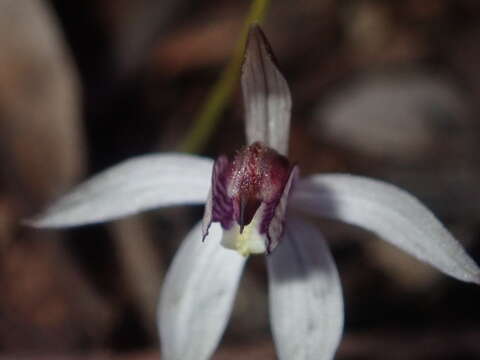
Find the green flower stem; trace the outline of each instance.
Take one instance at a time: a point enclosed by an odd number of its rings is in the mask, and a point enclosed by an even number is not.
[[[250,26],[254,23],[261,23],[264,17],[269,4],[270,0],[253,0],[250,10],[243,27],[242,33],[234,52],[233,56],[228,64],[223,71],[219,79],[210,92],[203,106],[194,121],[193,125],[182,142],[179,147],[181,151],[193,153],[199,152],[203,149],[216,126],[222,113],[229,102],[237,84],[243,59],[246,40]]]

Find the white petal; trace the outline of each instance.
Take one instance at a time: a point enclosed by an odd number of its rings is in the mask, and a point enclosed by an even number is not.
[[[480,283],[480,269],[468,255],[462,247],[428,209],[415,198],[406,192],[390,184],[362,177],[340,174],[313,176],[298,183],[291,199],[291,205],[308,213],[320,216],[339,220],[362,227],[375,233],[384,239],[419,259],[430,264],[445,273],[457,279],[469,282]]]
[[[290,126],[291,98],[288,86],[284,78],[275,65],[269,44],[259,26],[253,26],[250,32],[246,49],[246,55],[241,79],[243,96],[245,105],[246,129],[247,140],[248,144],[258,141],[262,142],[284,155],[288,153],[288,145]]]
[[[178,154],[151,154],[130,159],[106,170],[88,180],[59,199],[41,215],[26,223],[38,227],[65,227],[105,221],[140,212],[144,210],[172,205],[204,203],[206,199],[211,180],[212,160],[194,156]]]
[[[202,243],[202,232],[200,224],[195,227],[187,237],[179,249],[167,274],[162,290],[159,311],[159,326],[162,349],[162,360],[201,360],[210,358],[218,344],[226,326],[232,307],[235,295],[246,258],[234,251],[225,249],[219,244],[222,234],[221,226],[217,223],[213,223],[210,228],[208,237]]]
[[[333,358],[341,337],[343,326],[343,300],[340,282],[334,261],[323,237],[313,226],[302,221],[289,218],[286,229],[286,236],[274,252],[267,259],[269,275],[270,306],[272,329],[278,354],[280,360],[327,360]]]

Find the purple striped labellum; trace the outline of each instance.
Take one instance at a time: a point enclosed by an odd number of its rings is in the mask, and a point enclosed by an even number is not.
[[[287,201],[293,184],[298,172],[297,166],[292,166],[287,158],[260,142],[255,142],[239,151],[231,161],[225,156],[219,157],[215,162],[212,177],[212,185],[205,209],[203,224],[203,239],[207,236],[211,222],[219,222],[224,230],[222,246],[236,250],[245,256],[250,254],[269,253],[277,246],[283,234]]]

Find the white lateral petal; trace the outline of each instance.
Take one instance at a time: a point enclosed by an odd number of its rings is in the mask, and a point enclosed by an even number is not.
[[[463,281],[480,283],[480,269],[468,255],[464,249],[426,207],[410,194],[392,185],[383,182],[362,177],[343,174],[330,174],[326,175],[316,175],[299,182],[291,198],[291,205],[310,214],[339,220],[362,227],[375,233],[384,239],[419,259],[430,264],[446,274]]]
[[[302,221],[289,218],[287,223],[286,236],[274,252],[267,257],[268,270],[269,274],[270,309],[273,334],[279,358],[283,360],[327,360],[333,358],[341,338],[343,326],[343,300],[340,281],[333,258],[323,237],[314,226]]]
[[[250,32],[247,44],[245,61],[243,65],[241,81],[245,108],[247,144],[251,144],[257,141],[262,142],[285,156],[288,151],[288,146],[290,126],[291,100],[290,92],[286,81],[275,65],[269,44],[261,30],[258,26],[253,26]]]
[[[231,250],[226,249],[220,245],[222,231],[219,223],[212,223],[208,237],[202,243],[202,230],[200,224],[195,227],[186,238],[175,256],[164,281],[159,308],[159,327],[162,349],[162,360],[198,360],[209,359],[217,347],[226,326],[233,304],[235,295],[246,258]]]
[[[194,156],[179,154],[150,154],[127,160],[102,172],[81,184],[55,202],[41,215],[26,223],[36,227],[66,227],[105,221],[140,212],[149,209],[173,205],[202,203],[206,200],[211,180],[212,160]]]

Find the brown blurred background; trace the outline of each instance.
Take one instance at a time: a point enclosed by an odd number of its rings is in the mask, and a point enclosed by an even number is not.
[[[0,8],[0,359],[159,359],[154,309],[163,275],[182,237],[201,216],[202,208],[172,208],[107,224],[60,231],[38,231],[20,226],[19,221],[40,211],[44,206],[89,175],[126,158],[149,151],[173,151],[185,135],[235,45],[250,2],[241,0],[208,1],[176,0],[96,0],[82,1],[2,0]],[[273,0],[264,26],[291,87],[294,101],[291,158],[301,164],[303,173],[343,171],[385,179],[403,187],[422,199],[466,246],[476,261],[480,261],[479,125],[480,65],[480,3],[475,0]],[[329,239],[342,278],[346,304],[345,334],[337,359],[480,359],[480,288],[449,279],[367,233],[333,223],[318,222]],[[251,260],[238,297],[233,318],[215,359],[275,359],[268,323],[266,277],[261,256]],[[234,102],[228,109],[203,154],[210,156],[232,152],[244,142],[241,98],[237,88]]]

